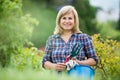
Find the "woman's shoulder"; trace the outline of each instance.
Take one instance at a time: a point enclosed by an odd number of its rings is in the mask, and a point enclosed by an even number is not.
[[[60,35],[52,35],[47,38],[50,40],[52,40],[58,37]]]
[[[91,36],[85,33],[77,33],[78,38],[86,39],[87,38],[91,39]]]
[[[77,33],[77,36],[82,37],[90,37],[88,34],[84,33]]]

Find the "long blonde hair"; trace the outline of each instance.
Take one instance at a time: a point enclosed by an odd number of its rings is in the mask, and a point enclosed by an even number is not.
[[[60,25],[60,21],[61,17],[68,13],[72,12],[74,15],[75,20],[75,24],[72,30],[74,33],[81,33],[81,31],[79,29],[79,23],[78,14],[76,10],[73,6],[69,5],[62,7],[58,13],[56,19],[56,25],[55,29],[54,34],[62,34],[63,32],[63,30]]]

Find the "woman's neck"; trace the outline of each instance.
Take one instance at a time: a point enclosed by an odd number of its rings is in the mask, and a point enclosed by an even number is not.
[[[61,35],[61,37],[65,42],[66,44],[68,42],[72,34],[72,31],[64,31]]]
[[[62,34],[62,36],[71,36],[72,35],[72,31],[64,31]]]

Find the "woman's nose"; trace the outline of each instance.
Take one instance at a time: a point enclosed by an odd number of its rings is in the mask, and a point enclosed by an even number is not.
[[[69,22],[69,19],[64,20],[67,22]]]

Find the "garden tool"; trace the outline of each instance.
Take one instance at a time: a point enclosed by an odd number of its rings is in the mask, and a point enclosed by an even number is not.
[[[77,62],[75,60],[71,60],[72,58],[78,55],[82,48],[82,46],[78,44],[75,44],[73,47],[70,55],[66,57],[66,61],[65,59],[64,64],[66,64],[66,69],[69,70],[75,66],[76,64],[77,66]]]
[[[67,59],[63,62],[66,63],[67,62],[74,57],[77,56],[82,49],[83,47],[79,44],[76,43],[73,47],[70,55],[65,58]]]

